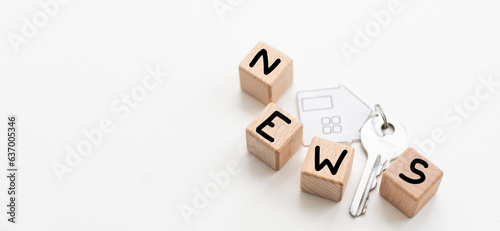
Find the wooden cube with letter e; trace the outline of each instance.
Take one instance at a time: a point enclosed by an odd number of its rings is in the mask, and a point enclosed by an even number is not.
[[[293,63],[292,59],[264,42],[259,42],[242,61],[239,66],[240,84],[243,91],[251,95],[266,105],[271,102],[276,102],[277,100],[291,84],[293,80]]]
[[[349,177],[353,162],[354,152],[354,148],[350,147],[350,146],[338,143],[318,137],[314,137],[311,142],[310,146],[303,164],[300,177],[300,186],[302,191],[328,199],[336,202],[341,201]]]
[[[419,153],[414,148],[409,148],[400,156],[384,171],[381,182],[380,189],[380,195],[386,199],[407,216],[411,218],[417,214],[420,210],[433,196],[438,190],[443,175],[443,171]]]
[[[281,169],[284,165],[302,145],[303,127],[302,123],[298,120],[273,103],[269,103],[266,107],[248,126],[246,129],[246,136],[247,148],[249,152],[256,156],[269,166],[275,170]]]

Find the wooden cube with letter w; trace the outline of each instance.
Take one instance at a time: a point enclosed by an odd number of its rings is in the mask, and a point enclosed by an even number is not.
[[[317,137],[313,137],[312,141],[303,164],[301,172],[300,183],[302,191],[328,199],[336,202],[341,201],[349,177],[353,162],[354,150],[352,147]]]

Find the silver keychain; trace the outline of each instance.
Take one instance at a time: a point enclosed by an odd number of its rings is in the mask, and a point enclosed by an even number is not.
[[[396,121],[386,117],[379,104],[375,105],[378,115],[367,120],[361,129],[360,136],[362,145],[367,155],[367,161],[350,208],[350,212],[352,216],[357,217],[365,213],[366,211],[369,192],[376,187],[377,183],[376,177],[387,168],[391,161],[395,159],[406,150],[409,144],[409,139],[406,131],[403,125]]]

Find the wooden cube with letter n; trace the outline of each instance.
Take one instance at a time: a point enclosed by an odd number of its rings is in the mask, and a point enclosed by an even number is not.
[[[317,137],[314,137],[311,143],[302,167],[300,179],[300,185],[302,191],[328,199],[336,202],[341,201],[349,177],[353,162],[354,151],[353,147]]]
[[[265,104],[272,102],[276,102],[277,100],[291,84],[293,80],[293,64],[292,59],[264,42],[259,42],[243,60],[239,66],[240,83],[242,90],[246,92]]]
[[[247,148],[249,152],[256,156],[269,166],[275,170],[281,169],[284,165],[302,145],[303,127],[302,123],[298,120],[273,103],[269,103],[266,107],[248,126],[246,129],[246,136]]]
[[[414,148],[408,148],[405,152],[394,161],[385,171],[382,177],[380,189],[380,195],[386,199],[407,216],[411,218],[417,214],[420,210],[432,197],[437,191],[443,175],[443,171],[419,153]]]

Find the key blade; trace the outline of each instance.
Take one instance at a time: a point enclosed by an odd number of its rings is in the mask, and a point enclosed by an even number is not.
[[[391,160],[386,160],[385,163],[384,163],[382,168],[381,169],[381,170],[379,174],[386,170],[390,164],[391,162]]]
[[[357,189],[355,194],[350,208],[350,212],[353,217],[358,217],[366,212],[366,207],[370,191],[376,186],[376,176],[378,175],[382,165],[381,160],[381,156],[377,155],[376,157],[368,158],[364,171]]]
[[[374,189],[377,185],[377,181],[375,179],[372,183],[370,190],[370,191]]]
[[[406,131],[403,125],[396,121],[392,120],[388,120],[388,124],[394,128],[392,133],[384,132],[383,128],[384,120],[380,116],[368,119],[361,129],[361,139],[362,145],[368,155],[368,159],[351,206],[350,211],[351,215],[357,217],[365,213],[367,209],[367,204],[369,193],[372,189],[376,187],[377,183],[376,177],[382,173],[388,166],[391,160],[396,158],[407,148],[409,141]]]

